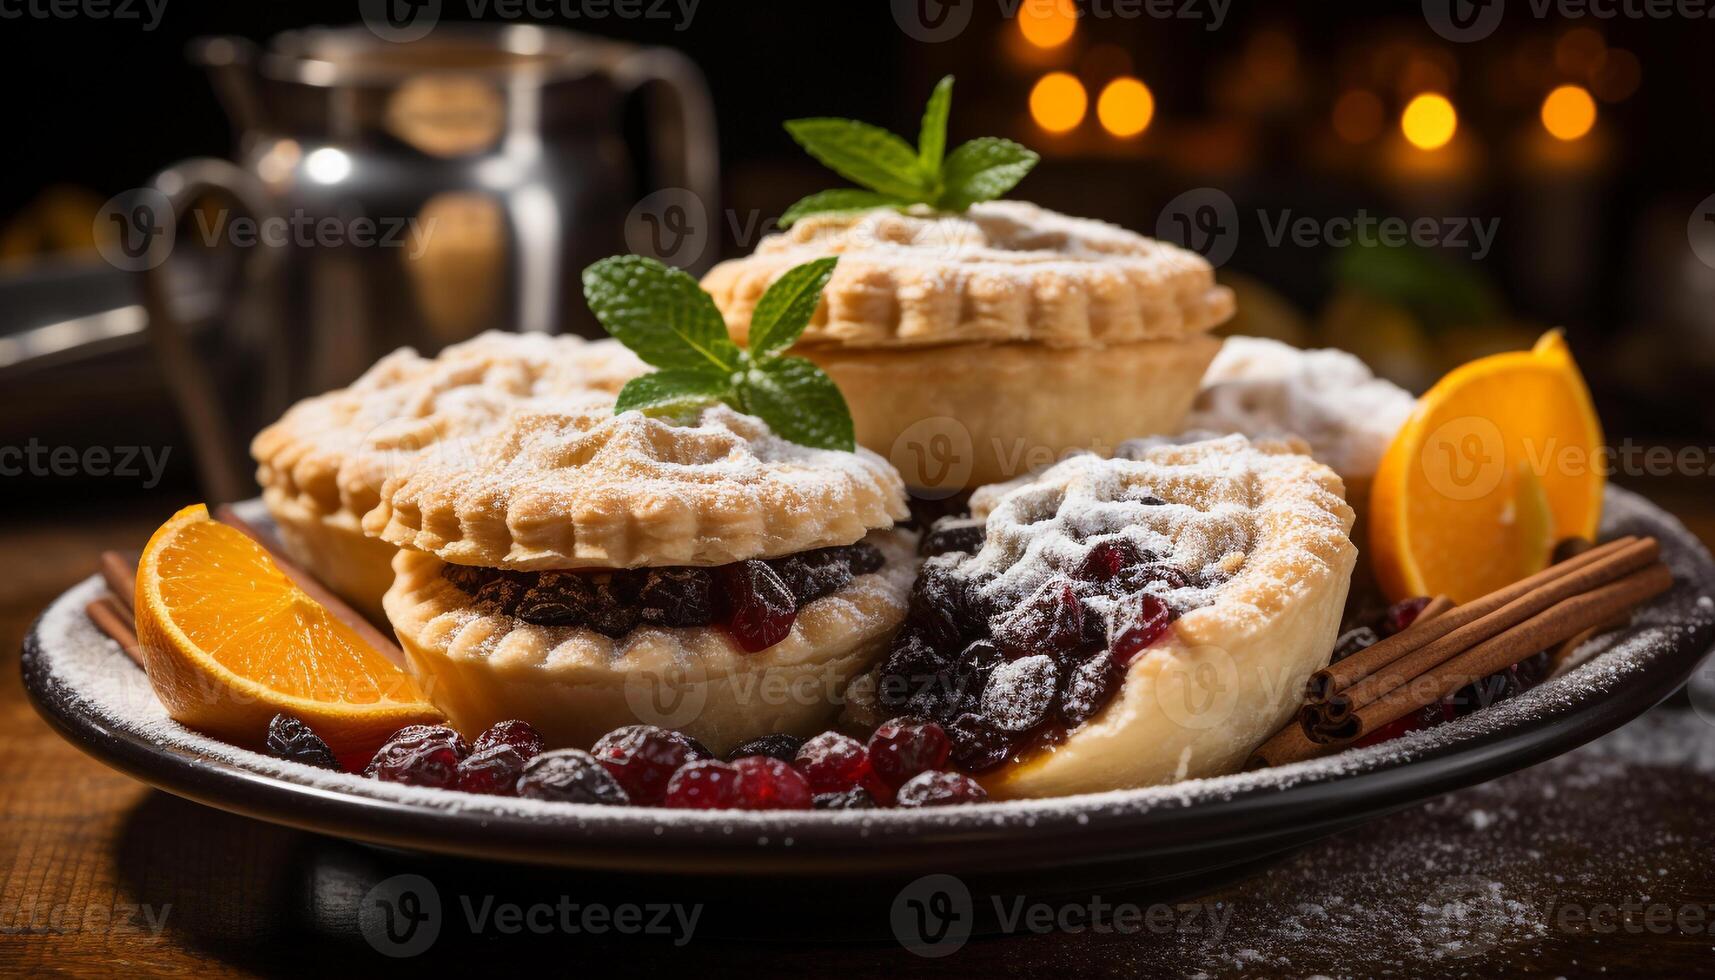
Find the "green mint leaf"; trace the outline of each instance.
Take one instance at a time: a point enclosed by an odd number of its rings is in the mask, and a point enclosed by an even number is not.
[[[732,391],[729,379],[711,372],[671,369],[640,376],[627,382],[617,398],[614,415],[636,409],[651,415],[679,416],[694,408],[730,398]]]
[[[855,437],[852,419],[842,394],[832,380],[817,366],[803,358],[785,357],[763,361],[744,374],[742,396],[750,411],[764,420],[776,433],[793,442],[811,447],[851,452],[855,450]]]
[[[1003,195],[1022,180],[1040,158],[1036,153],[1013,141],[992,137],[981,137],[962,144],[948,155],[942,173],[944,190],[935,205],[946,210],[962,211],[974,203],[995,199]]]
[[[790,120],[784,125],[792,137],[816,159],[845,178],[879,193],[915,201],[924,201],[932,190],[932,183],[919,168],[917,152],[898,136],[879,127],[852,120],[824,117]]]
[[[926,105],[920,126],[918,145],[919,163],[925,173],[937,179],[941,171],[945,152],[948,121],[954,78],[950,75],[942,78],[932,92]]]
[[[904,199],[860,189],[836,189],[816,193],[803,198],[792,205],[779,217],[777,224],[783,230],[807,215],[818,213],[867,211],[879,207],[904,207],[913,202]]]
[[[742,353],[730,338],[723,317],[713,301],[690,275],[643,256],[627,255],[602,259],[585,269],[582,276],[585,298],[592,312],[610,334],[646,362],[656,367],[728,375],[739,367]]]
[[[829,281],[838,257],[825,257],[790,269],[767,288],[752,312],[747,346],[752,358],[761,358],[777,354],[789,348],[800,336],[818,307],[823,289]]]

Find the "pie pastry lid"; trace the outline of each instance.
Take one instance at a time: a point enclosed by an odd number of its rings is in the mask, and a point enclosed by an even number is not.
[[[452,440],[493,427],[515,406],[536,399],[591,407],[611,404],[626,381],[649,368],[615,341],[490,331],[427,358],[406,347],[384,356],[350,386],[300,401],[253,439],[250,450],[258,465],[257,481],[280,499],[292,498],[306,510],[326,515],[342,515],[354,528],[377,501],[385,478],[409,466],[414,458]]]
[[[900,475],[868,449],[851,453],[805,447],[775,436],[761,420],[719,405],[705,409],[694,424],[679,425],[641,414],[519,408],[493,432],[415,465],[409,473],[387,479],[377,506],[364,517],[365,531],[402,547],[430,553],[452,563],[521,570],[721,564],[853,543],[873,529],[888,527],[908,515]]]
[[[1231,317],[1235,305],[1231,289],[1215,284],[1212,266],[1196,253],[1100,221],[1065,216],[1022,201],[991,201],[974,205],[962,214],[943,214],[920,208],[808,216],[787,230],[765,237],[751,256],[718,264],[702,280],[738,341],[747,339],[751,313],[767,287],[792,267],[831,254],[841,258],[800,344],[837,344],[852,347],[909,347],[971,341],[1028,341],[1070,347],[1180,338],[1204,332]]]
[[[553,747],[588,747],[603,734],[627,724],[651,724],[685,731],[721,755],[744,740],[782,731],[807,737],[825,729],[842,703],[848,681],[872,668],[903,619],[915,569],[913,534],[879,530],[863,539],[883,552],[884,566],[801,608],[788,638],[759,652],[744,653],[717,627],[676,629],[642,626],[617,640],[584,628],[533,626],[505,615],[485,613],[440,573],[446,564],[434,556],[402,550],[394,561],[395,582],[383,601],[415,678],[456,727],[472,734],[498,721],[520,717],[538,728]]]

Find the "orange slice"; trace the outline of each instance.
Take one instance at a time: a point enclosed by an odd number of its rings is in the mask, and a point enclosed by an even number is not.
[[[173,719],[247,748],[261,745],[273,714],[294,714],[313,728],[347,767],[365,762],[391,733],[408,724],[438,722],[442,717],[403,670],[289,580],[260,546],[238,530],[211,520],[203,504],[183,508],[153,534],[139,563],[135,601],[138,638],[152,685]]]
[[[1531,350],[1486,356],[1453,370],[1426,393],[1385,454],[1372,487],[1370,503],[1370,545],[1376,575],[1390,599],[1444,593],[1457,602],[1469,601],[1544,568],[1557,541],[1571,537],[1595,538],[1606,478],[1602,434],[1587,388],[1558,329],[1545,334]]]

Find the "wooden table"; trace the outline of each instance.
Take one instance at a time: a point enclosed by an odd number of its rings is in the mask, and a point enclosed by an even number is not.
[[[34,614],[59,590],[91,571],[102,547],[139,547],[166,510],[66,517],[51,523],[0,527],[0,657],[0,974],[135,972],[208,976],[320,971],[516,968],[704,976],[839,972],[881,976],[912,968],[956,975],[1443,975],[1690,975],[1715,969],[1715,729],[1686,709],[1659,709],[1649,739],[1629,729],[1621,751],[1587,750],[1374,822],[1354,834],[1312,846],[1259,876],[1174,910],[1133,932],[1062,931],[973,940],[945,959],[921,959],[892,942],[815,947],[782,934],[772,943],[695,933],[681,948],[655,937],[513,935],[448,926],[423,958],[380,957],[358,929],[358,905],[377,881],[401,873],[422,873],[436,882],[450,915],[461,915],[455,896],[510,902],[525,887],[511,870],[443,864],[370,850],[221,813],[153,791],[84,757],[51,733],[22,696],[16,660],[21,638]],[[1709,540],[1715,514],[1698,487],[1659,492]],[[769,935],[765,911],[755,931]]]

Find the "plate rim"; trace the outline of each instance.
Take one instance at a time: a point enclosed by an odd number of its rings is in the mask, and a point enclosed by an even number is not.
[[[1232,847],[1235,840],[1277,850],[1300,844],[1395,809],[1545,761],[1616,729],[1672,695],[1689,678],[1715,641],[1715,618],[1682,623],[1684,637],[1602,693],[1543,704],[1529,721],[1447,739],[1406,760],[1379,760],[1349,773],[1313,773],[1290,786],[1252,785],[1181,805],[1107,806],[1138,790],[1048,801],[1022,820],[996,819],[991,806],[919,811],[878,811],[864,824],[832,814],[761,815],[721,811],[660,823],[647,808],[593,808],[567,804],[563,818],[441,808],[309,785],[183,747],[162,745],[135,729],[112,725],[84,707],[91,703],[52,672],[40,630],[45,612],[30,625],[20,659],[24,690],[36,712],[62,737],[94,759],[155,788],[227,812],[330,836],[441,855],[606,871],[710,875],[884,875],[937,872],[1025,872],[1157,858]],[[1715,560],[1687,533],[1697,574],[1678,588],[1715,583]],[[1645,521],[1682,528],[1672,515],[1628,490],[1608,489],[1641,505]],[[1272,832],[1255,832],[1260,813],[1271,815]],[[50,610],[91,580],[87,579],[53,599]]]

